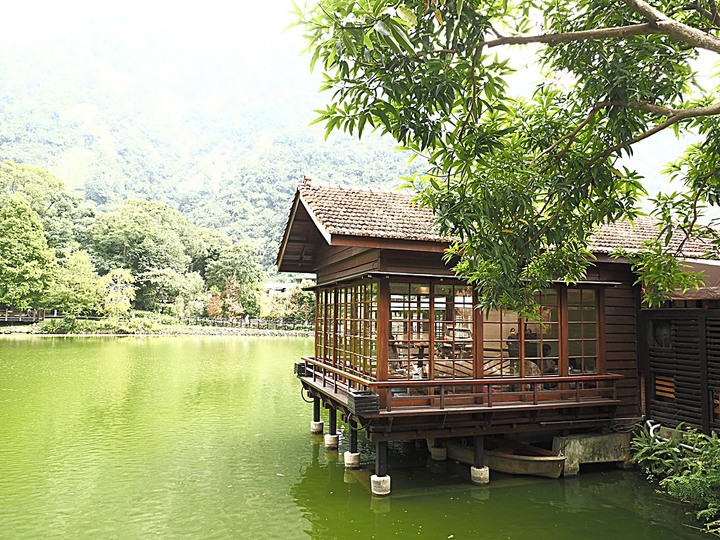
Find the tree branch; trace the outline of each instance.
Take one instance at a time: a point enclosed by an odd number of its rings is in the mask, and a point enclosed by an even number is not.
[[[692,118],[704,116],[712,116],[720,114],[720,104],[689,109],[671,109],[646,103],[636,103],[629,103],[628,106],[634,108],[651,112],[661,115],[668,116],[666,120],[648,130],[614,146],[606,150],[591,160],[588,166],[594,165],[598,161],[606,158],[616,151],[626,148],[655,134],[680,121]]]
[[[648,20],[649,22],[617,27],[538,35],[501,37],[476,43],[468,48],[490,48],[507,45],[514,45],[540,43],[544,43],[552,46],[557,44],[591,40],[616,39],[645,35],[655,35],[660,34],[669,36],[695,47],[715,52],[720,54],[720,38],[674,20],[641,0],[622,0],[628,7]],[[462,51],[458,49],[438,49],[426,52],[430,55],[441,54],[458,54]]]
[[[656,29],[658,33],[667,35],[695,47],[712,51],[720,54],[720,38],[693,27],[684,24],[674,20],[642,0],[621,0],[625,5],[648,20],[652,27]]]
[[[436,49],[425,53],[430,55],[443,54],[458,54],[469,49],[479,49],[485,47],[491,48],[506,45],[516,45],[538,43],[545,43],[551,45],[570,42],[589,40],[595,40],[630,37],[641,35],[649,35],[659,32],[651,23],[641,23],[627,26],[571,32],[523,36],[505,36],[495,39],[478,42],[462,50],[458,49]]]
[[[565,135],[559,139],[549,147],[539,154],[532,163],[537,163],[539,159],[549,154],[563,142],[567,140],[569,141],[562,153],[560,155],[564,154],[575,139],[581,130],[593,120],[598,111],[604,108],[615,105],[622,105],[622,102],[614,101],[607,102],[603,102],[597,105],[589,112],[584,120],[578,124],[576,128],[570,133]]]

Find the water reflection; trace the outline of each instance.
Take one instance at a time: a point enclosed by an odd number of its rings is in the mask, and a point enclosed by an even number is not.
[[[395,443],[389,444],[393,494],[384,500],[369,495],[369,480],[374,460],[373,445],[360,436],[361,470],[346,471],[341,459],[349,440],[342,438],[339,452],[325,451],[321,438],[308,434],[313,407],[302,401],[291,363],[312,349],[312,341],[300,339],[192,338],[69,339],[0,339],[0,539],[60,538],[299,538],[368,538],[579,539],[707,538],[692,528],[685,507],[660,496],[635,473],[604,471],[555,481],[493,475],[489,487],[471,487],[468,466],[430,460],[423,445]]]
[[[310,526],[304,531],[309,537],[320,539],[349,538],[403,538],[407,536],[427,538],[531,539],[535,540],[616,539],[703,538],[704,534],[692,528],[696,523],[687,515],[685,506],[656,493],[637,473],[604,467],[578,476],[555,480],[508,476],[494,472],[489,486],[470,486],[468,466],[451,461],[435,462],[429,459],[426,452],[410,445],[392,445],[390,454],[393,494],[387,498],[372,497],[369,493],[370,466],[358,471],[345,471],[341,462],[323,449],[321,438],[311,441],[311,455],[302,470],[299,481],[291,488],[293,496]],[[409,460],[413,466],[401,465]]]

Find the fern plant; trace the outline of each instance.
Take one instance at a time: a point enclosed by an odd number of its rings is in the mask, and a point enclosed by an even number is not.
[[[633,460],[643,468],[650,478],[659,480],[660,486],[672,496],[689,503],[696,508],[695,517],[704,523],[705,531],[720,537],[720,440],[715,432],[708,436],[693,429],[683,429],[682,424],[675,431],[671,437],[666,440],[655,439],[646,428],[640,431],[632,440]]]

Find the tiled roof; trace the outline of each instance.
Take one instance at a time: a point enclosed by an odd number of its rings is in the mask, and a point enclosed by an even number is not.
[[[312,182],[299,186],[299,193],[308,208],[322,224],[328,234],[337,235],[438,242],[448,241],[439,234],[433,224],[433,213],[429,209],[421,208],[412,201],[412,196],[406,193],[376,189],[322,185]]]
[[[631,223],[627,221],[604,225],[592,236],[590,248],[593,253],[610,253],[616,249],[623,248],[631,252],[640,249],[645,241],[652,240],[659,235],[658,220],[650,216],[637,218]],[[702,241],[693,239],[685,242],[682,247],[681,255],[687,258],[699,258],[712,249],[710,244]],[[683,233],[676,233],[670,240],[668,248],[674,252],[679,248],[685,237]]]
[[[306,182],[298,187],[300,197],[328,234],[335,235],[435,242],[449,242],[450,239],[441,236],[434,225],[432,212],[428,209],[418,207],[412,200],[412,195],[408,193],[376,189],[340,186],[330,186],[312,182]],[[641,248],[643,241],[656,237],[658,233],[655,217],[637,218],[633,223],[625,222],[603,225],[591,238],[590,251],[600,254],[607,254],[618,248],[634,251]],[[699,257],[708,251],[707,245],[699,241],[687,241],[683,247],[682,256],[689,258]],[[682,236],[678,234],[671,242],[671,248],[677,248],[682,240]]]

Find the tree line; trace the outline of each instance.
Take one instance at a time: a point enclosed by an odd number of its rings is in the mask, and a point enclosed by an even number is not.
[[[257,247],[247,243],[234,243],[224,234],[196,226],[180,213],[161,204],[144,200],[127,200],[111,211],[100,212],[94,204],[69,192],[63,182],[41,168],[6,161],[0,164],[0,304],[20,310],[41,309],[57,309],[68,315],[97,314],[118,317],[133,308],[168,313],[181,317],[204,315],[215,317],[259,316],[260,312],[260,292],[264,276]]]

